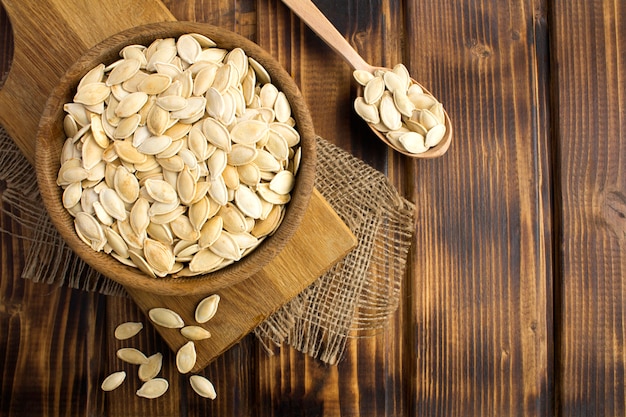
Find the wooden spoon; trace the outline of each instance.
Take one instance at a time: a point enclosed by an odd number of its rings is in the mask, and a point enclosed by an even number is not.
[[[365,61],[354,49],[343,36],[315,5],[309,0],[283,0],[281,1],[298,16],[329,46],[342,57],[355,70],[363,70],[373,74],[378,70],[386,68],[372,66]],[[451,142],[452,136],[452,126],[448,115],[444,110],[446,132],[444,136],[437,145],[421,153],[411,153],[397,146],[388,139],[385,134],[379,131],[372,123],[368,123],[373,132],[385,143],[396,151],[408,156],[416,158],[435,158],[443,155],[447,150]],[[421,87],[425,93],[432,96],[432,94],[419,83],[412,78],[413,82]],[[363,93],[362,87],[359,92],[359,95]]]

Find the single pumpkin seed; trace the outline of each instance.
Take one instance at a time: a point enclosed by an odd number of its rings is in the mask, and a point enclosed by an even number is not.
[[[271,181],[270,181],[269,185],[269,189],[279,194],[287,194],[291,192],[295,184],[295,178],[294,174],[289,171],[285,170],[277,173]]]
[[[188,341],[177,351],[176,358],[176,362],[177,368],[180,373],[185,374],[191,371],[196,364],[197,356],[194,341]]]
[[[273,108],[274,108],[276,119],[279,122],[286,122],[291,116],[291,108],[288,100],[283,91],[279,91]]]
[[[101,389],[108,392],[112,391],[120,386],[124,381],[126,377],[126,371],[119,371],[111,374],[106,377],[103,381],[101,385]]]
[[[144,364],[148,362],[148,359],[145,354],[137,349],[133,348],[122,348],[118,349],[116,353],[117,357],[125,362],[136,365]]]
[[[133,337],[139,333],[143,328],[143,324],[140,322],[126,322],[117,326],[114,332],[115,338],[119,340],[125,340]]]
[[[417,154],[424,152],[429,148],[425,144],[423,135],[410,131],[412,132],[407,132],[399,136],[398,139],[404,149],[411,153]]]
[[[363,98],[367,104],[374,104],[378,102],[382,97],[385,90],[385,83],[383,77],[379,76],[376,76],[369,81],[364,87]]]
[[[380,118],[379,111],[377,106],[373,104],[368,104],[363,97],[357,97],[354,103],[354,108],[357,114],[367,122],[375,124],[380,122]]]
[[[148,357],[148,362],[140,365],[138,369],[138,376],[141,381],[146,382],[155,378],[160,372],[162,368],[163,355],[159,352],[158,352]]]
[[[183,61],[189,64],[195,63],[202,50],[201,46],[197,39],[189,34],[184,34],[179,37],[176,43],[176,46],[178,54]]]
[[[145,382],[136,392],[137,396],[146,398],[151,399],[157,398],[163,395],[169,388],[169,384],[166,379],[160,378],[154,378]]]
[[[371,81],[374,76],[371,72],[364,70],[354,70],[353,75],[354,79],[361,85],[363,86],[367,85],[368,82]]]
[[[239,187],[235,192],[234,201],[236,205],[242,213],[246,216],[256,219],[260,218],[262,214],[262,205],[261,200],[258,195],[247,186],[244,185]],[[287,171],[281,171],[290,174],[292,174]]]
[[[221,257],[208,249],[202,249],[195,254],[194,254],[190,262],[188,268],[192,273],[197,274],[202,273],[206,273],[217,268],[225,258]]]
[[[199,395],[203,397],[211,399],[215,399],[217,396],[215,389],[212,383],[206,378],[202,376],[198,375],[192,375],[189,380],[193,390]]]
[[[154,308],[149,310],[148,314],[151,320],[156,324],[163,327],[170,328],[180,328],[184,327],[184,322],[178,313],[166,308]]]
[[[128,117],[138,112],[145,105],[148,100],[148,95],[144,92],[134,92],[124,97],[117,105],[115,109],[115,114],[117,117],[124,118]]]
[[[426,146],[431,147],[435,146],[442,140],[445,135],[446,131],[446,127],[442,124],[438,124],[431,128],[427,133],[425,142]]]
[[[140,60],[132,58],[117,61],[117,65],[111,70],[105,82],[107,86],[112,86],[123,82],[129,79],[138,72],[140,68],[142,63]]]
[[[220,300],[220,296],[216,293],[205,298],[199,302],[196,308],[195,313],[195,320],[199,323],[205,323],[215,316],[219,305]]]
[[[145,238],[143,247],[145,258],[149,265],[156,271],[166,273],[172,269],[175,261],[174,256],[170,248],[163,243],[149,238]]]
[[[169,136],[164,134],[157,136],[152,136],[143,141],[137,148],[138,151],[146,155],[158,155],[165,151],[172,143],[172,138]]]
[[[207,330],[199,326],[186,326],[179,330],[183,336],[190,340],[196,341],[203,340],[207,339],[211,337],[211,333]]]
[[[175,189],[170,184],[165,181],[161,180],[147,179],[144,185],[148,193],[154,200],[165,203],[172,203],[177,201],[178,197]]]
[[[165,91],[172,84],[172,79],[169,75],[165,74],[156,73],[152,73],[142,79],[137,85],[137,91],[145,93],[151,95],[157,95]]]
[[[111,89],[105,83],[99,82],[97,83],[92,83],[85,85],[82,89],[78,90],[74,97],[74,102],[89,106],[98,104],[104,102],[111,93]]]

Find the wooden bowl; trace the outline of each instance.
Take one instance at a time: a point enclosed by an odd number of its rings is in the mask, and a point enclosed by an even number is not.
[[[230,31],[205,24],[189,22],[164,22],[137,27],[114,35],[89,50],[74,64],[69,68],[49,97],[40,122],[36,143],[36,164],[38,184],[45,205],[54,224],[63,238],[76,254],[102,274],[126,287],[163,295],[178,295],[207,294],[240,282],[252,276],[275,257],[293,235],[306,211],[314,185],[316,158],[315,135],[311,118],[304,100],[294,81],[272,56],[254,43]],[[272,83],[288,97],[297,128],[301,136],[302,158],[295,185],[282,222],[278,229],[252,252],[233,264],[215,272],[199,276],[186,278],[151,278],[137,269],[122,264],[106,253],[94,251],[79,238],[75,231],[73,218],[62,205],[62,189],[56,184],[62,146],[65,139],[63,124],[64,113],[63,105],[73,99],[79,80],[91,69],[100,63],[111,63],[119,58],[119,51],[125,46],[132,44],[148,45],[155,39],[172,37],[176,38],[186,33],[200,33],[214,40],[220,47],[228,50],[239,47],[265,67],[272,78]]]

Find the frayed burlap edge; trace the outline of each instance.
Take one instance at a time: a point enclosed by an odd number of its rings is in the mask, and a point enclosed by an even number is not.
[[[322,138],[318,138],[317,144],[319,159],[316,178],[316,187],[359,240],[356,248],[324,275],[255,329],[254,333],[270,353],[274,347],[285,343],[302,352],[329,364],[336,364],[341,360],[348,339],[362,331],[369,331],[381,328],[397,308],[406,259],[414,231],[413,204],[401,197],[383,174]],[[0,179],[5,187],[1,194],[3,211],[14,219],[21,227],[19,232],[12,231],[12,235],[28,242],[23,277],[33,281],[118,296],[127,296],[123,287],[93,270],[69,249],[53,226],[43,205],[37,188],[35,171],[21,153],[4,129],[0,128]]]
[[[271,345],[289,344],[296,349],[333,365],[341,360],[348,339],[359,332],[380,329],[397,308],[406,261],[414,230],[414,205],[401,197],[383,174],[346,152],[320,138],[318,142],[318,161],[316,187],[358,239],[358,245],[349,254],[287,305],[255,329],[255,333],[271,350]]]

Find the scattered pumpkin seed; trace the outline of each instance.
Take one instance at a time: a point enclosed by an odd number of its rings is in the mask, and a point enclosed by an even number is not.
[[[119,340],[125,340],[131,338],[139,333],[143,328],[143,324],[140,322],[126,322],[117,326],[114,332],[115,338]]]
[[[206,378],[200,375],[192,375],[189,379],[191,385],[193,390],[199,395],[203,397],[211,399],[215,399],[217,396],[215,389],[212,383]]]
[[[198,323],[205,323],[211,319],[216,314],[219,304],[220,300],[220,296],[216,293],[205,298],[199,302],[196,308],[195,313],[195,318]]]
[[[148,314],[151,320],[156,324],[163,327],[170,328],[180,328],[184,327],[184,322],[179,314],[169,309],[165,308],[154,308],[149,310]]]
[[[134,348],[122,348],[116,351],[117,357],[122,360],[126,362],[131,364],[138,365],[144,364],[148,362],[148,358],[140,351]]]
[[[163,395],[169,388],[169,384],[167,380],[162,378],[155,378],[147,381],[135,392],[137,396],[150,399],[154,399],[159,397]]]
[[[100,388],[104,391],[111,391],[119,387],[124,381],[126,377],[126,371],[119,371],[111,374],[106,377],[103,381]]]
[[[195,347],[194,341],[189,341],[182,346],[178,351],[176,355],[176,362],[177,368],[180,373],[185,374],[191,371],[195,365],[197,357]]]

